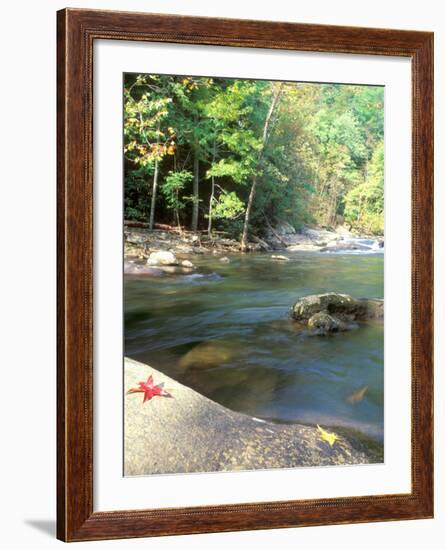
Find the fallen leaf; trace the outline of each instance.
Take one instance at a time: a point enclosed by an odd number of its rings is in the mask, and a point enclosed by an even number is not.
[[[368,386],[365,386],[353,393],[347,398],[347,402],[351,403],[352,404],[356,403],[362,400],[368,391]]]
[[[321,439],[327,441],[332,448],[334,444],[339,438],[335,433],[329,432],[321,428],[317,423],[317,427],[321,435]]]
[[[127,391],[127,394],[138,393],[144,393],[143,403],[150,400],[155,396],[172,397],[170,393],[163,389],[164,384],[154,385],[153,377],[154,376],[150,375],[146,382],[139,382],[139,387],[135,388],[132,388]]]

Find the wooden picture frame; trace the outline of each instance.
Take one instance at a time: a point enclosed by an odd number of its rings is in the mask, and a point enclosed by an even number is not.
[[[239,20],[70,9],[65,9],[57,13],[58,122],[57,127],[58,159],[58,381],[57,431],[58,441],[57,537],[65,541],[73,541],[290,527],[299,526],[428,518],[433,516],[433,178],[433,33],[425,32]],[[408,57],[412,63],[412,362],[411,493],[399,494],[179,508],[93,512],[93,166],[92,162],[93,78],[93,43],[97,39],[195,44]]]

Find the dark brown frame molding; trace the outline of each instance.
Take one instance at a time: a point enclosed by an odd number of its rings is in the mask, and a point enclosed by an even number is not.
[[[57,13],[57,46],[58,94],[57,98],[58,188],[58,393],[57,420],[58,442],[57,537],[65,541],[105,539],[332,524],[427,518],[433,517],[433,151],[433,33],[426,32],[191,17],[136,13],[65,9]],[[108,512],[93,512],[93,241],[92,93],[93,43],[96,39],[163,42],[230,46],[409,57],[412,62],[412,446],[412,493],[402,494],[195,507]]]

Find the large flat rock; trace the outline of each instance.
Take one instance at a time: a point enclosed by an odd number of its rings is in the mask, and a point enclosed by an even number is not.
[[[124,472],[128,476],[168,473],[212,472],[307,466],[358,464],[381,462],[383,457],[378,450],[370,450],[368,445],[360,438],[354,438],[349,434],[337,432],[339,438],[332,447],[322,439],[316,427],[293,424],[277,424],[234,412],[214,402],[156,370],[142,363],[125,358],[125,373]],[[149,375],[153,375],[154,384],[164,383],[164,389],[171,393],[172,398],[156,396],[143,404],[143,393],[126,394],[128,390],[138,386],[139,381],[146,381]]]

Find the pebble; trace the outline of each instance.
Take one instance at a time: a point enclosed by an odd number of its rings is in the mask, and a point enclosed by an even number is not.
[[[193,269],[195,267],[193,263],[191,261],[187,260],[183,260],[181,263],[181,266],[187,268]]]

